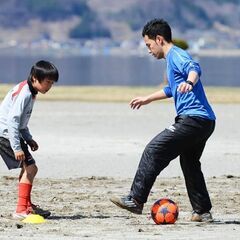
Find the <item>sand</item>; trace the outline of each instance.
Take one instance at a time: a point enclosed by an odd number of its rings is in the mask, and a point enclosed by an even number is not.
[[[171,124],[175,113],[172,105],[167,103],[150,105],[137,111],[132,111],[127,104],[119,103],[45,102],[41,101],[36,104],[29,126],[34,137],[40,146],[39,151],[34,153],[39,170],[34,186],[32,197],[34,202],[52,211],[52,216],[43,224],[26,224],[11,219],[10,215],[15,210],[18,170],[8,171],[2,161],[0,165],[0,204],[1,208],[0,221],[0,239],[48,239],[52,240],[63,239],[182,239],[239,239],[240,233],[240,152],[239,147],[240,131],[238,127],[238,120],[240,116],[240,106],[236,104],[217,104],[213,106],[218,118],[216,130],[207,145],[202,158],[202,167],[205,174],[208,188],[213,204],[212,212],[215,219],[214,223],[193,223],[189,221],[191,211],[178,159],[174,160],[161,174],[154,185],[142,215],[135,215],[114,206],[109,200],[110,196],[126,194],[129,190],[140,157],[146,143],[160,131]],[[162,197],[169,197],[178,203],[180,210],[179,218],[175,225],[157,225],[149,218],[150,208],[154,201]]]

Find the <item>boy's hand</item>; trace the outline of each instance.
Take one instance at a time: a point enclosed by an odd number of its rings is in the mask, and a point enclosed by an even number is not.
[[[32,151],[34,151],[38,150],[39,147],[36,141],[32,140],[28,141],[27,143],[30,147]]]
[[[25,155],[23,151],[19,151],[14,153],[15,155],[15,159],[21,161],[25,160]]]

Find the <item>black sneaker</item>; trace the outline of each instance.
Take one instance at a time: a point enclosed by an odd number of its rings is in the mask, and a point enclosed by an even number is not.
[[[209,212],[204,213],[200,214],[194,211],[193,211],[191,219],[191,221],[196,222],[212,222],[213,220],[211,213]]]
[[[110,198],[111,203],[112,202],[119,207],[127,210],[135,214],[142,214],[142,212],[144,204],[139,204],[132,196],[128,195],[129,196],[124,196],[120,198],[114,197]]]
[[[37,214],[43,217],[44,218],[48,218],[51,214],[52,213],[48,210],[45,210],[41,208],[37,205],[32,204],[31,207],[28,208],[29,211],[33,214]]]

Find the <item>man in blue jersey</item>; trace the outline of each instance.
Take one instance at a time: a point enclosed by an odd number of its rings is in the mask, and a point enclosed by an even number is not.
[[[200,158],[204,149],[206,142],[213,132],[215,127],[215,115],[207,100],[201,81],[200,82],[201,70],[199,64],[190,57],[187,52],[179,48],[172,43],[172,38],[171,29],[168,23],[162,19],[155,19],[148,22],[143,28],[142,35],[150,54],[159,59],[165,58],[167,65],[167,73],[168,85],[161,90],[147,96],[134,98],[130,103],[131,108],[138,109],[142,106],[154,101],[173,97],[177,114],[175,121],[172,125],[164,130],[155,137],[150,142],[146,147],[141,158],[129,195],[120,198],[114,197],[110,199],[114,204],[135,214],[142,214],[143,207],[146,202],[151,189],[157,177],[164,168],[174,159],[179,156],[188,194],[193,210],[191,218],[192,221],[212,221],[212,216],[210,212],[212,206],[201,169]]]

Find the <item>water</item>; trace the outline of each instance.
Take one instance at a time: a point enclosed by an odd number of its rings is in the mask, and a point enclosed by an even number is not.
[[[60,74],[59,85],[108,85],[131,86],[155,86],[160,84],[163,80],[165,65],[165,60],[157,60],[149,56],[109,56],[99,55],[97,56],[58,56],[54,57],[28,56],[0,56],[0,83],[15,83],[27,78],[31,67],[33,63],[41,59],[45,59],[53,62],[58,67]],[[198,60],[200,63],[202,70],[202,80],[205,86],[240,86],[239,74],[240,58],[232,56],[230,57],[200,57]]]
[[[202,79],[204,83],[204,85],[213,86],[240,86],[239,72],[240,62],[240,56],[236,57],[238,56],[229,57],[223,56],[225,57],[203,57],[199,60],[202,70]]]

